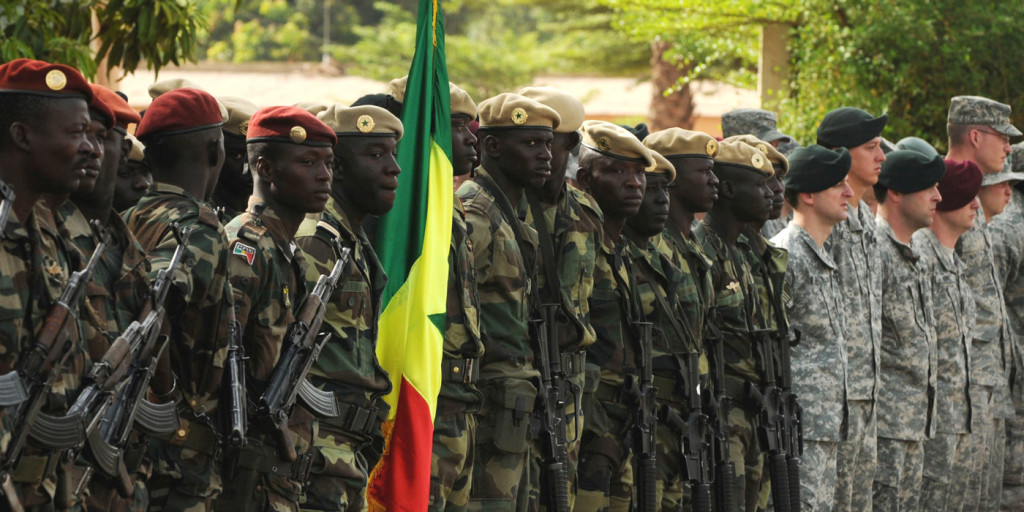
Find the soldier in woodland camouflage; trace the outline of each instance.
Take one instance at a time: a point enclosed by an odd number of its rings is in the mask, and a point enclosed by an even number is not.
[[[882,348],[878,402],[878,462],[873,485],[873,508],[880,511],[917,510],[920,504],[924,455],[923,442],[933,437],[936,425],[934,398],[937,372],[934,310],[932,306],[932,284],[920,255],[910,244],[913,232],[931,225],[935,207],[941,199],[936,185],[946,169],[941,157],[930,158],[920,153],[905,150],[889,153],[874,190],[879,203],[877,223],[882,280]]]
[[[595,263],[593,292],[589,301],[592,322],[597,338],[588,350],[584,407],[586,420],[581,441],[575,509],[583,511],[627,511],[633,498],[634,485],[631,446],[626,438],[632,427],[636,405],[625,396],[624,384],[627,375],[639,375],[639,333],[634,324],[643,318],[632,265],[627,256],[622,234],[627,218],[637,213],[642,203],[646,183],[645,170],[655,164],[650,151],[625,129],[603,121],[586,121],[582,127],[582,142],[577,179],[581,187],[594,198],[604,214],[603,243]]]
[[[982,172],[972,161],[957,162],[946,160],[946,172],[939,184],[942,201],[937,205],[934,220],[930,228],[917,231],[912,237],[912,246],[921,256],[931,278],[937,347],[936,422],[935,437],[924,442],[924,467],[921,510],[960,510],[966,501],[970,501],[967,476],[972,472],[970,442],[971,404],[969,395],[970,347],[974,322],[974,298],[965,276],[965,265],[954,252],[957,238],[972,227],[978,204],[977,195],[982,183]]]
[[[967,266],[966,275],[974,295],[977,309],[975,332],[971,347],[972,406],[976,409],[972,421],[976,427],[974,439],[974,458],[976,471],[972,472],[971,495],[980,497],[977,503],[967,502],[967,509],[994,510],[998,508],[1001,494],[1006,436],[1004,421],[1015,414],[1008,387],[1009,361],[1006,356],[1011,352],[1011,338],[1001,283],[998,279],[993,259],[994,245],[984,216],[978,215],[975,220],[975,226],[961,237],[957,245],[957,252]],[[1010,106],[979,96],[958,96],[951,99],[948,115],[949,152],[947,158],[959,161],[973,160],[985,174],[1000,173],[1011,150],[1009,137],[1019,137],[1022,133],[1009,122]]]
[[[800,342],[792,348],[793,389],[803,409],[802,423],[803,439],[801,486],[802,510],[832,510],[837,477],[836,463],[839,443],[843,438],[844,412],[847,390],[847,363],[844,338],[845,324],[836,265],[823,246],[834,225],[847,217],[847,200],[853,195],[846,179],[851,161],[847,150],[831,151],[816,144],[795,150],[789,157],[791,168],[786,180],[786,200],[794,208],[793,221],[770,241],[789,253],[785,279],[789,291],[785,305],[791,329],[801,333]]]
[[[153,475],[148,484],[151,495],[151,510],[208,511],[221,488],[219,465],[218,399],[229,334],[230,309],[233,305],[228,278],[229,250],[225,233],[214,211],[204,202],[212,192],[224,158],[221,108],[211,95],[195,89],[181,89],[163,95],[152,103],[137,130],[138,137],[147,144],[146,152],[156,183],[148,195],[123,214],[123,218],[151,259],[150,278],[168,265],[179,243],[170,227],[176,222],[181,228],[192,226],[187,252],[173,279],[173,285],[167,300],[168,318],[164,323],[171,340],[166,355],[170,365],[162,364],[151,384],[156,400],[176,402],[182,425],[170,439],[151,440],[149,454],[153,461]]]
[[[376,463],[383,440],[381,425],[388,412],[382,397],[391,390],[391,381],[376,358],[377,323],[380,313],[380,297],[387,278],[362,226],[367,217],[387,213],[393,206],[400,170],[394,157],[395,149],[403,131],[401,122],[386,110],[373,106],[351,107],[333,105],[317,116],[339,136],[334,149],[334,173],[329,200],[319,220],[307,218],[299,229],[296,242],[308,255],[310,279],[331,271],[339,256],[336,243],[351,250],[341,278],[345,284],[334,291],[326,310],[323,329],[330,337],[310,371],[310,379],[317,387],[333,393],[343,412],[338,418],[320,420],[314,443],[319,456],[308,481],[303,509],[357,512],[366,508],[365,490],[368,473]]]
[[[130,149],[125,150],[125,158],[121,161],[117,171],[117,176],[114,189],[113,207],[117,212],[122,212],[137,204],[139,200],[147,194],[152,183],[152,177],[148,164],[144,163],[144,145],[133,135],[129,134],[125,136],[125,143],[130,145]]]

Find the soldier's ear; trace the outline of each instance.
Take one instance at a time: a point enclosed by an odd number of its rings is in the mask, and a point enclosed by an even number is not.
[[[579,131],[576,131],[569,134],[566,138],[566,149],[570,151],[578,147],[581,142],[581,135]]]
[[[484,151],[489,156],[493,158],[498,158],[501,154],[501,141],[495,136],[489,134],[485,135],[481,145]]]
[[[577,171],[576,181],[580,188],[585,191],[589,191],[592,178],[591,173],[589,168],[580,167]]]
[[[719,182],[718,189],[719,195],[730,199],[735,196],[734,186],[732,181],[722,180]]]
[[[260,179],[267,182],[272,182],[274,173],[270,161],[263,155],[257,157],[255,164],[254,175]]]
[[[31,146],[29,131],[29,129],[27,125],[21,122],[14,122],[10,125],[9,134],[12,141],[17,147],[25,151],[29,151]]]

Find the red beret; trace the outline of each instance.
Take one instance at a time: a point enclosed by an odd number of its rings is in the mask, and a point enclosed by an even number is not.
[[[107,106],[112,112],[112,116],[115,126],[122,129],[126,129],[129,124],[138,123],[142,120],[140,116],[120,95],[105,87],[95,84],[90,84],[95,98]]]
[[[289,106],[273,106],[258,110],[250,119],[247,134],[246,143],[263,142],[282,142],[322,147],[333,147],[337,142],[337,137],[334,130],[307,111],[297,107]]]
[[[199,89],[181,88],[163,94],[154,99],[146,111],[136,131],[136,137],[142,140],[157,135],[173,135],[187,133],[213,127],[220,127],[223,123],[220,105],[212,95]]]
[[[84,77],[78,70],[62,64],[54,64],[37,60],[21,58],[0,65],[0,93],[16,93],[42,95],[57,98],[79,96],[91,101],[93,94],[88,83]]]
[[[942,197],[941,201],[937,206],[937,211],[949,211],[956,210],[970,203],[978,194],[982,186],[983,174],[978,165],[971,160],[959,161],[945,159],[946,172],[938,183],[938,189]]]

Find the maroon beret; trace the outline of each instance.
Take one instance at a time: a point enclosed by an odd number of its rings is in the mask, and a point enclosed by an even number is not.
[[[250,119],[246,135],[246,143],[267,142],[279,142],[321,147],[333,147],[337,142],[337,137],[334,130],[304,109],[292,106],[273,106],[258,110]]]
[[[105,87],[95,84],[91,84],[92,91],[96,100],[106,105],[111,111],[111,116],[114,121],[114,125],[123,131],[131,124],[136,124],[140,122],[141,118],[138,112],[133,109],[122,97],[113,91]]]
[[[937,206],[937,211],[950,211],[959,209],[968,204],[977,196],[982,186],[983,174],[978,165],[971,160],[957,161],[949,159],[945,159],[946,172],[938,183],[938,189],[942,197],[941,201]]]
[[[146,111],[136,131],[136,137],[142,140],[157,135],[173,135],[187,133],[213,127],[220,127],[223,123],[220,105],[212,95],[199,89],[182,88],[170,91],[155,98]]]
[[[54,64],[37,60],[21,58],[0,65],[0,93],[16,93],[40,95],[57,98],[79,96],[91,101],[93,94],[88,82],[78,70],[62,64]]]

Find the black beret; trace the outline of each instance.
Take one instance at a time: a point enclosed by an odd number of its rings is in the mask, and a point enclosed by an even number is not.
[[[938,183],[946,171],[946,166],[942,156],[938,155],[931,157],[914,150],[897,150],[890,153],[882,164],[877,184],[887,189],[902,193],[912,193],[926,189]]]
[[[786,188],[798,192],[811,193],[823,191],[841,182],[848,174],[851,164],[851,158],[848,151],[844,147],[834,151],[816,144],[794,150],[788,157],[789,165],[789,172],[782,178]]]
[[[831,111],[824,116],[817,130],[817,144],[827,147],[841,147],[852,148],[863,144],[880,135],[888,120],[887,114],[875,118],[862,109],[851,107],[842,107]]]

